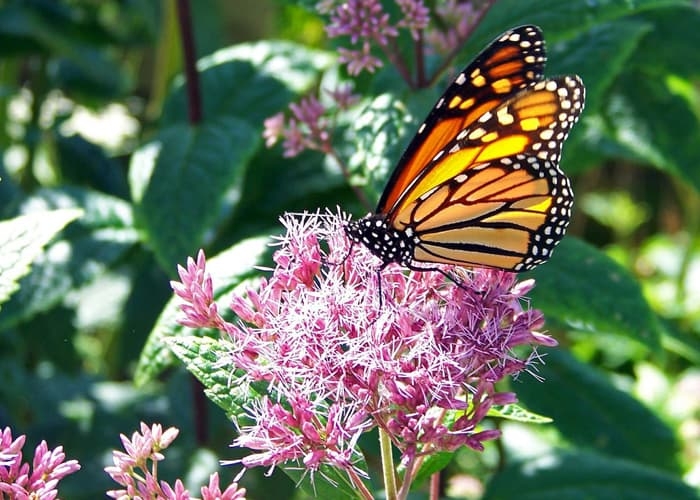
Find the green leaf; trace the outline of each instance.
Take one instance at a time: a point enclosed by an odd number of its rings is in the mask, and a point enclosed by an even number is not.
[[[611,333],[635,339],[655,352],[660,350],[660,331],[658,320],[645,299],[638,284],[627,270],[598,250],[582,241],[570,236],[564,239],[554,252],[552,258],[545,264],[525,275],[536,278],[536,286],[530,293],[533,305],[544,312],[546,318],[555,320],[577,330],[598,333]]]
[[[73,90],[78,89],[88,94],[103,97],[113,97],[123,92],[127,85],[126,78],[116,61],[116,57],[103,50],[98,50],[93,46],[94,41],[85,36],[88,33],[101,35],[102,31],[85,12],[85,6],[78,12],[56,2],[49,6],[45,2],[43,8],[40,3],[20,2],[0,7],[0,41],[3,52],[13,55],[28,53],[44,52],[54,56],[52,71],[48,73],[57,85]]]
[[[164,269],[170,269],[204,245],[206,234],[216,229],[225,214],[234,209],[240,197],[241,184],[250,159],[262,139],[246,122],[230,117],[223,117],[195,127],[176,125],[163,129],[157,138],[134,153],[130,167],[130,182],[138,226],[145,231],[147,240]]]
[[[83,286],[102,274],[121,258],[139,239],[133,228],[130,205],[124,200],[80,188],[42,189],[26,200],[22,207],[23,212],[30,213],[58,209],[76,208],[82,210],[84,215],[64,231],[62,237],[48,246],[42,258],[37,261],[30,274],[24,277],[20,283],[20,289],[5,306],[0,322],[0,329],[29,318],[40,312],[46,311],[65,300],[68,292],[73,288]]]
[[[700,140],[700,122],[684,96],[674,93],[669,86],[667,81],[656,78],[648,78],[643,73],[631,72],[620,79],[609,97],[605,113],[610,129],[609,135],[622,149],[623,155],[654,166],[680,178],[693,187],[696,191],[700,191],[700,172],[696,167],[700,162],[700,149],[696,146]],[[689,80],[686,85],[692,88],[692,84]]]
[[[666,500],[671,498],[679,500],[697,500],[697,494],[694,490],[677,478],[649,467],[631,462],[589,453],[575,453],[559,451],[538,458],[512,464],[494,476],[487,486],[483,500],[508,500],[516,498],[520,500],[564,500],[575,499],[618,500]]]
[[[521,377],[513,387],[520,400],[532,410],[553,417],[556,427],[565,438],[579,446],[599,451],[605,454],[640,462],[675,472],[679,471],[676,456],[678,446],[672,430],[649,409],[628,394],[612,386],[610,381],[591,367],[582,363],[565,351],[552,349],[544,359],[545,364],[538,366],[538,375],[545,379],[543,383],[532,377]]]
[[[513,421],[532,424],[546,424],[552,422],[552,418],[538,414],[528,410],[521,406],[516,404],[511,404],[503,407],[491,407],[488,412],[487,416]]]
[[[167,343],[172,352],[184,363],[187,370],[197,378],[204,386],[207,397],[223,409],[229,419],[234,419],[242,425],[249,419],[246,415],[245,407],[249,400],[256,397],[254,390],[249,386],[238,381],[236,375],[221,363],[230,357],[231,347],[228,347],[224,341],[207,337],[170,337]]]
[[[624,19],[598,25],[569,40],[555,44],[548,50],[547,74],[577,74],[581,76],[586,86],[587,111],[594,111],[599,107],[603,95],[611,86],[617,77],[625,70],[627,62],[634,53],[643,37],[653,29],[650,23],[634,19]],[[604,65],[600,64],[602,60],[606,61]]]
[[[212,278],[214,286],[214,299],[222,316],[228,308],[231,290],[258,272],[254,268],[264,263],[264,257],[269,250],[267,237],[259,237],[243,241],[224,252],[212,258],[207,260],[206,269]],[[168,338],[189,336],[193,334],[204,335],[204,331],[188,329],[178,324],[177,319],[180,315],[180,307],[181,299],[173,297],[166,305],[153,328],[143,349],[135,373],[134,378],[136,385],[141,386],[154,379],[167,368],[173,365],[174,359],[167,346]]]
[[[417,474],[416,474],[413,484],[419,484],[428,480],[432,475],[443,470],[448,466],[455,454],[454,452],[438,452],[427,455],[423,461]]]
[[[18,280],[29,273],[31,264],[40,254],[47,243],[69,223],[82,215],[83,211],[75,209],[62,209],[31,214],[0,222],[0,275],[0,304],[4,303],[19,287]]]
[[[306,151],[294,158],[281,158],[278,150],[261,149],[251,161],[248,171],[256,174],[246,176],[237,210],[232,219],[221,232],[225,237],[235,240],[255,234],[274,232],[279,230],[278,219],[283,212],[315,211],[316,209],[332,208],[329,202],[345,207],[344,199],[351,199],[347,184],[334,160],[314,151]]]
[[[568,140],[562,164],[568,173],[580,172],[597,164],[606,156],[629,158],[637,162],[649,164],[680,177],[700,190],[700,176],[693,166],[700,160],[700,156],[695,145],[700,137],[698,119],[691,111],[693,105],[693,80],[698,74],[697,51],[693,51],[692,39],[698,37],[697,23],[700,19],[697,9],[679,7],[652,10],[630,19],[621,20],[595,27],[567,43],[555,45],[551,52],[552,68],[563,62],[566,72],[574,71],[582,75],[587,87],[587,109],[584,113],[582,125],[577,126]],[[672,74],[687,89],[688,97],[668,80]],[[594,112],[602,112],[602,116],[595,116]]]
[[[685,78],[691,79],[700,75],[700,52],[694,49],[700,45],[700,32],[697,28],[700,23],[700,12],[696,5],[676,8],[659,9],[641,14],[640,18],[653,25],[653,30],[642,40],[634,57],[630,62],[633,67],[644,68],[651,75],[662,73],[679,75]]]
[[[353,152],[349,162],[354,175],[353,182],[366,187],[371,200],[376,201],[381,193],[391,171],[403,152],[410,133],[414,133],[418,126],[417,118],[413,119],[405,104],[395,96],[390,94],[382,94],[368,103],[355,119],[351,129],[352,137]]]
[[[128,188],[125,173],[119,161],[107,155],[106,151],[77,134],[67,137],[57,133],[53,137],[56,148],[56,157],[61,173],[62,183],[67,184],[89,186],[93,189],[123,198],[128,198]]]
[[[263,41],[242,44],[221,50],[199,61],[201,94],[203,99],[203,115],[206,122],[223,117],[235,116],[261,131],[264,119],[280,111],[297,95],[309,91],[323,69],[327,69],[334,60],[330,54],[292,43]],[[162,123],[169,124],[187,121],[187,97],[181,78],[164,105]]]
[[[283,466],[282,469],[299,487],[303,491],[311,498],[324,499],[360,499],[365,498],[351,482],[346,474],[338,469],[325,465],[321,465],[318,471],[312,475],[307,472],[303,464],[293,466]],[[354,460],[353,465],[358,469],[367,471],[367,465],[364,460]],[[363,478],[363,482],[369,491],[372,491],[369,486],[369,481]]]
[[[532,0],[525,2],[518,0],[503,0],[496,2],[476,28],[473,37],[469,40],[484,46],[492,38],[509,27],[532,23],[539,26],[543,29],[546,39],[551,42],[570,37],[588,30],[599,24],[651,10],[675,6],[684,6],[691,5],[690,0],[643,0],[632,2],[621,0],[613,0],[597,2],[548,0]]]

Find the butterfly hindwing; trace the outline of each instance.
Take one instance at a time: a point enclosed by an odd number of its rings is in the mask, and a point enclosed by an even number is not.
[[[460,73],[438,101],[407,148],[394,171],[378,205],[377,213],[390,212],[399,201],[410,184],[437,153],[459,133],[503,100],[534,82],[541,81],[546,57],[542,32],[535,26],[528,25],[515,28],[503,34],[490,45],[468,66]]]
[[[568,179],[551,161],[528,155],[519,154],[473,168],[438,187],[415,202],[406,216],[411,219],[411,230],[417,240],[412,258],[419,262],[438,262],[487,267],[495,267],[516,271],[526,270],[546,260],[563,235],[570,218],[573,195]]]

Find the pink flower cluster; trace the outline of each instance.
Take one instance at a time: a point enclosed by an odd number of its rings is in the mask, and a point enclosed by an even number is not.
[[[451,0],[436,4],[432,13],[423,0],[395,0],[400,14],[397,19],[392,20],[383,3],[378,0],[323,0],[317,4],[317,9],[320,13],[328,16],[329,20],[326,31],[330,38],[347,37],[353,48],[339,47],[340,62],[347,65],[348,73],[354,77],[363,71],[373,72],[384,65],[382,59],[376,56],[373,49],[378,49],[394,62],[402,57],[396,52],[396,48],[392,41],[398,37],[400,29],[408,29],[414,41],[419,42],[424,38],[433,45],[436,51],[444,53],[454,50],[466,39],[469,29],[477,18],[478,12],[486,6],[475,7],[474,2]],[[438,21],[431,24],[431,15]]]
[[[22,435],[13,440],[11,429],[7,427],[0,432],[0,498],[18,499],[39,498],[43,500],[54,500],[58,494],[57,488],[58,482],[66,476],[79,470],[80,466],[76,460],[67,460],[61,445],[53,450],[49,450],[46,442],[42,441],[35,449],[32,465],[22,462],[23,458],[22,450],[27,436]]]
[[[389,60],[411,88],[420,88],[433,81],[437,75],[430,77],[425,74],[425,55],[430,51],[448,55],[448,61],[467,38],[474,25],[492,2],[486,2],[475,7],[474,2],[451,0],[436,4],[432,13],[423,0],[396,0],[396,19],[392,20],[383,3],[378,0],[323,0],[317,4],[317,10],[328,17],[327,33],[330,38],[346,37],[350,44],[350,48],[340,45],[338,49],[340,63],[346,65],[349,76],[356,76],[363,71],[373,72],[384,65],[384,60]],[[290,104],[290,117],[286,119],[284,113],[279,113],[265,120],[263,136],[268,148],[283,139],[284,157],[294,157],[307,149],[324,152],[335,157],[347,175],[347,167],[333,147],[331,140],[334,127],[333,115],[330,111],[346,110],[359,101],[359,97],[352,94],[350,86],[344,85],[338,89],[326,92],[334,102],[334,106],[324,106],[316,96],[305,97],[297,104]],[[416,60],[409,64],[395,42],[402,29],[410,32],[416,46],[413,52]],[[411,76],[411,68],[415,68],[416,74]]]
[[[447,54],[459,48],[462,43],[466,40],[472,28],[473,28],[482,11],[474,6],[473,2],[468,2],[457,0],[448,0],[438,3],[435,7],[435,15],[440,19],[442,25],[449,27],[443,30],[437,29],[429,30],[426,34],[426,39],[434,51],[441,54]]]
[[[536,345],[556,346],[556,340],[539,332],[544,323],[541,312],[522,308],[522,298],[534,284],[531,280],[518,283],[514,274],[489,269],[450,269],[458,284],[437,271],[407,272],[394,264],[380,270],[381,263],[365,247],[351,244],[343,229],[347,219],[339,214],[306,214],[281,218],[287,233],[278,238],[272,275],[242,295],[235,295],[230,305],[240,321],[229,324],[212,310],[213,297],[203,254],[179,270],[181,283],[172,283],[176,294],[183,299],[184,325],[221,329],[231,357],[222,361],[222,370],[246,372],[235,384],[267,384],[267,394],[249,401],[246,422],[234,444],[254,451],[240,462],[245,466],[273,467],[289,462],[300,463],[313,473],[323,463],[345,470],[352,478],[365,473],[356,466],[361,456],[356,443],[361,434],[377,426],[389,435],[408,471],[424,455],[465,446],[482,451],[484,441],[497,437],[500,432],[480,426],[490,407],[516,402],[514,393],[498,393],[493,385],[504,377],[521,372],[537,359]],[[533,346],[527,355],[517,356],[513,348],[525,345]]]
[[[348,36],[353,45],[360,45],[360,50],[339,48],[340,62],[348,65],[348,72],[352,75],[358,75],[363,69],[372,72],[382,65],[382,60],[372,55],[371,50],[372,42],[382,46],[387,46],[390,39],[399,35],[397,29],[389,23],[389,17],[378,0],[351,0],[342,2],[327,2],[321,5],[321,9],[327,9],[330,16],[330,24],[325,28],[330,37]]]
[[[120,436],[125,452],[113,451],[114,466],[105,467],[105,471],[123,488],[106,492],[109,497],[118,499],[133,498],[154,498],[172,500],[189,500],[193,499],[179,478],[173,487],[165,481],[157,479],[157,463],[165,459],[161,452],[169,446],[178,435],[179,430],[172,427],[164,431],[159,423],[149,427],[142,422],[140,426],[141,432],[133,432],[131,439],[124,435]],[[219,486],[219,478],[217,473],[212,473],[208,486],[203,486],[200,490],[203,500],[245,500],[246,489],[238,488],[236,483],[231,484],[222,492]]]
[[[292,157],[296,156],[306,149],[332,153],[331,134],[333,127],[333,111],[347,109],[358,101],[358,97],[352,94],[350,85],[344,85],[325,93],[333,100],[335,107],[332,111],[313,96],[302,99],[300,103],[294,103],[290,104],[291,117],[286,120],[283,112],[279,113],[265,120],[263,136],[266,142],[267,147],[273,146],[280,138],[284,138],[283,147],[285,157]]]

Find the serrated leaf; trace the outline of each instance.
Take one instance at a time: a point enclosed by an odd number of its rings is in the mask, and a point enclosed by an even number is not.
[[[400,157],[405,146],[404,142],[408,139],[407,133],[411,126],[413,121],[405,105],[393,95],[384,94],[375,98],[367,104],[354,121],[352,132],[353,153],[349,161],[351,169],[356,173],[353,182],[368,187],[368,191],[372,200],[378,199],[391,170]]]
[[[263,41],[242,44],[221,50],[199,61],[201,94],[203,98],[203,113],[205,121],[210,121],[223,117],[236,116],[260,131],[264,119],[282,110],[296,95],[309,91],[323,69],[329,68],[334,59],[331,54],[292,43],[277,41]],[[162,123],[186,122],[187,98],[181,79],[164,105]]]
[[[555,500],[582,499],[586,498],[600,500],[666,500],[670,498],[677,500],[697,500],[697,494],[694,490],[677,478],[653,468],[632,462],[589,453],[571,453],[561,451],[534,459],[509,465],[493,477],[487,486],[483,500],[509,500],[515,498],[522,500]]]
[[[194,127],[183,125],[171,126],[162,130],[158,137],[134,154],[130,167],[130,183],[138,225],[147,233],[147,239],[163,269],[170,269],[204,245],[205,235],[222,222],[222,217],[231,211],[240,197],[241,184],[250,159],[261,141],[260,135],[245,122],[231,117],[222,118]]]
[[[259,397],[251,386],[237,381],[235,374],[228,372],[222,362],[230,356],[230,350],[223,341],[205,337],[173,337],[168,340],[168,345],[191,373],[204,385],[206,396],[223,409],[229,418],[235,419],[240,426],[250,423],[245,408],[250,399]],[[285,473],[297,483],[301,489],[318,498],[362,498],[345,473],[335,468],[322,464],[312,476],[301,464],[297,467],[286,465],[282,467]],[[366,470],[367,466],[364,460],[354,460],[353,465],[356,469]],[[367,487],[369,481],[365,481]]]
[[[133,228],[130,205],[123,200],[90,190],[65,187],[67,188],[40,190],[22,204],[21,210],[26,213],[40,213],[54,209],[81,209],[84,216],[66,229],[61,238],[49,245],[33,267],[31,273],[22,279],[19,290],[5,305],[0,321],[0,328],[5,328],[49,309],[64,300],[69,290],[84,285],[102,273],[129,250],[139,237]]]
[[[535,270],[525,274],[535,278],[537,284],[530,294],[533,305],[544,312],[546,318],[558,321],[578,330],[596,333],[613,333],[635,339],[654,351],[660,350],[660,332],[658,320],[643,296],[640,287],[628,271],[598,250],[580,240],[570,236],[562,241],[549,261]]]
[[[486,416],[525,423],[532,424],[545,424],[553,422],[552,418],[532,412],[517,404],[512,404],[502,407],[491,407]]]
[[[4,303],[19,287],[18,280],[30,272],[30,265],[42,251],[45,245],[68,224],[82,215],[84,211],[76,209],[62,209],[20,216],[13,219],[0,222],[0,304]]]
[[[591,367],[580,362],[566,351],[550,350],[544,359],[545,364],[538,367],[538,374],[545,379],[543,383],[531,377],[522,377],[512,386],[520,400],[533,410],[551,416],[557,429],[567,440],[585,448],[593,448],[603,453],[648,464],[671,471],[677,472],[676,454],[678,446],[672,430],[651,411],[634,398],[614,387],[608,379]]]
[[[199,380],[204,386],[207,397],[223,409],[228,418],[234,419],[242,424],[246,421],[245,405],[252,398],[256,397],[255,392],[249,385],[237,382],[237,376],[228,370],[222,361],[229,358],[231,349],[221,340],[207,337],[194,337],[169,337],[167,344],[174,354],[184,363],[187,370]]]
[[[219,309],[222,313],[228,309],[229,301],[229,294],[232,289],[257,272],[254,268],[264,262],[263,256],[269,251],[269,237],[259,237],[243,241],[218,255],[207,260],[207,271],[211,275],[214,286],[214,297]],[[174,359],[166,344],[169,338],[189,336],[195,334],[204,336],[204,331],[194,331],[179,324],[177,320],[180,315],[180,307],[181,299],[174,296],[166,305],[153,328],[143,349],[135,372],[134,379],[137,386],[141,386],[154,379],[164,370],[173,364]]]

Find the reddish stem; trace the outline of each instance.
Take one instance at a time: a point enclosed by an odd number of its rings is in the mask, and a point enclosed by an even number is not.
[[[188,100],[188,114],[190,123],[197,124],[202,121],[202,105],[198,71],[197,73],[196,62],[195,45],[191,20],[191,12],[189,0],[177,0],[177,16],[181,35],[183,54],[183,62]]]

